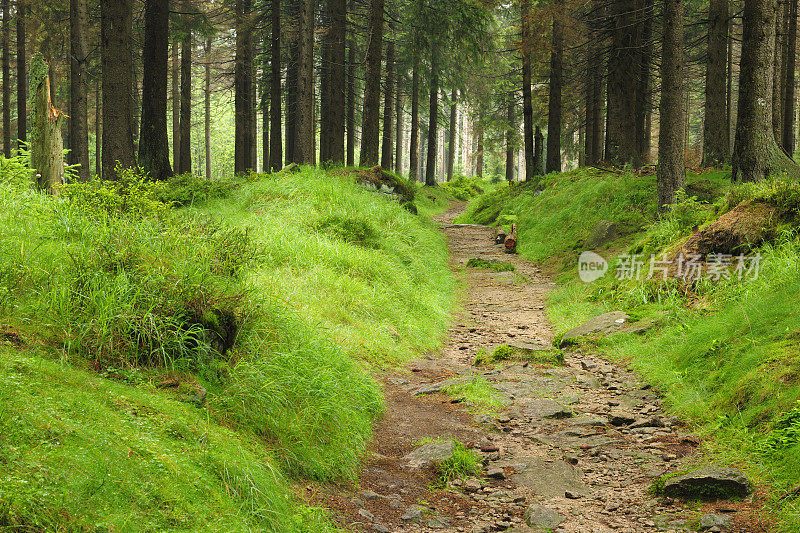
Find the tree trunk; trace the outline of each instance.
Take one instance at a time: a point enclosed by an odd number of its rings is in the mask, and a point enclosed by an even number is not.
[[[660,121],[659,144],[659,159],[657,170],[658,205],[662,211],[675,200],[675,192],[684,185],[685,175],[684,150],[684,136],[682,130],[684,122],[684,75],[683,42],[684,25],[683,20],[684,5],[683,0],[665,0],[664,9],[664,29],[661,68],[662,89],[659,111]]]
[[[49,67],[41,54],[37,54],[32,58],[30,78],[33,120],[31,135],[31,166],[36,172],[36,182],[39,189],[55,195],[64,180],[63,147],[61,132],[61,125],[64,115],[53,106],[50,96],[50,82],[48,74]]]
[[[17,137],[19,141],[27,141],[27,77],[26,44],[26,28],[27,8],[24,0],[17,0],[17,30],[16,34],[17,38]]]
[[[12,134],[11,129],[10,96],[11,92],[10,79],[10,35],[11,31],[10,20],[10,0],[2,0],[2,10],[3,14],[2,27],[2,79],[3,87],[2,91],[3,109],[3,152],[6,158],[11,157],[11,144]]]
[[[396,76],[395,116],[395,144],[394,171],[398,174],[402,174],[402,152],[404,132],[403,123],[403,99],[400,86],[401,82],[401,76],[399,71]]]
[[[705,95],[703,141],[703,166],[716,166],[725,163],[729,160],[729,137],[726,100],[727,45],[729,28],[729,9],[728,0],[711,0],[709,14],[708,48],[705,81]]]
[[[295,30],[288,45],[288,56],[289,62],[287,66],[286,83],[286,109],[285,113],[286,133],[286,152],[285,157],[286,163],[296,162],[296,133],[297,90],[298,68],[298,40],[299,36]],[[290,19],[295,26],[297,21],[298,13],[298,0],[291,0],[289,4],[290,8]]]
[[[447,181],[452,181],[454,174],[455,148],[455,143],[457,135],[456,129],[457,109],[457,102],[458,92],[456,88],[453,88],[451,94],[450,118],[448,146],[447,171]]]
[[[271,96],[269,88],[270,80],[271,76],[270,65],[267,54],[268,46],[268,37],[265,32],[262,36],[262,44],[263,48],[262,61],[260,103],[262,119],[262,152],[261,171],[264,173],[270,173],[270,112],[269,107]]]
[[[418,172],[420,161],[420,145],[419,116],[419,52],[418,47],[414,47],[412,54],[412,68],[411,101],[410,133],[409,150],[409,178],[415,182],[419,180]]]
[[[638,87],[636,93],[636,135],[638,142],[634,166],[638,168],[649,163],[650,141],[650,136],[647,130],[651,106],[650,95],[650,76],[652,57],[652,23],[654,6],[652,0],[644,0],[641,18],[643,18],[641,25],[642,31],[640,42]]]
[[[192,43],[193,39],[190,30],[181,42],[181,87],[180,110],[180,165],[177,171],[178,174],[190,173],[192,170],[191,147],[191,109],[192,75],[191,71],[192,65]]]
[[[173,169],[177,172],[180,167],[180,71],[179,48],[179,44],[176,40],[172,45],[171,93],[172,105],[172,126],[173,148]]]
[[[356,46],[354,38],[349,37],[347,47],[347,94],[346,127],[347,131],[346,152],[346,166],[355,166],[356,129],[355,122],[355,48]]]
[[[729,25],[729,32],[727,38],[727,71],[726,94],[726,130],[728,133],[726,140],[726,149],[730,159],[730,148],[732,144],[731,133],[733,129],[732,120],[733,111],[732,106],[733,78],[733,69],[734,65],[733,56],[733,47],[735,27],[732,21]]]
[[[543,170],[543,157],[544,141],[544,137],[538,124],[535,128],[534,139],[534,153],[535,171],[536,175],[541,175]]]
[[[773,133],[777,143],[780,145],[781,134],[782,130],[782,109],[781,100],[782,86],[784,78],[783,73],[783,56],[784,40],[783,23],[788,17],[786,9],[789,5],[779,0],[775,20],[775,31],[773,52],[772,91],[772,123]]]
[[[521,12],[522,40],[521,42],[522,62],[523,126],[525,161],[525,170],[526,182],[536,175],[534,171],[533,120],[531,66],[532,38],[530,24],[530,0],[520,0]]]
[[[131,49],[130,53],[131,57],[130,65],[131,69],[131,121],[133,136],[134,152],[135,154],[139,135],[139,117],[140,103],[138,77],[137,62],[138,53]]]
[[[793,156],[795,144],[794,140],[795,112],[794,106],[796,81],[795,74],[796,61],[798,0],[787,0],[789,4],[789,19],[787,25],[786,48],[786,56],[784,72],[785,76],[783,87],[784,94],[782,98],[783,106],[782,135],[782,148],[789,156]]]
[[[102,107],[101,101],[102,101],[100,77],[97,77],[95,85],[95,175],[100,176],[102,175],[102,140],[101,129]]]
[[[143,86],[141,128],[138,158],[139,165],[154,179],[163,180],[172,175],[169,153],[169,142],[167,128],[168,55],[169,51],[169,0],[147,0],[145,4],[145,31],[143,51]],[[74,127],[70,132],[73,139],[78,130]],[[73,63],[76,55],[73,51]],[[88,149],[86,156],[88,162]]]
[[[636,123],[636,103],[639,86],[640,67],[641,24],[638,15],[640,8],[638,0],[613,0],[611,7],[611,45],[608,62],[607,98],[608,102],[606,136],[606,159],[616,165],[634,164],[638,156],[638,143]]]
[[[363,109],[361,150],[360,157],[360,166],[369,167],[378,164],[380,133],[380,100],[381,54],[383,35],[383,20],[384,0],[370,0],[367,55],[366,64],[365,85]]]
[[[281,21],[281,0],[271,0],[271,35],[270,58],[271,75],[270,82],[270,167],[273,172],[281,169],[283,160],[281,106]]]
[[[425,184],[428,186],[436,186],[436,167],[438,144],[438,114],[439,72],[438,49],[434,44],[431,49],[430,99],[428,137],[425,176]]]
[[[484,167],[484,135],[483,116],[482,112],[479,112],[477,128],[476,165],[476,175],[479,177],[483,177]]]
[[[560,9],[557,9],[553,19],[552,49],[551,53],[549,89],[548,120],[547,153],[546,173],[561,172],[561,146],[562,86],[563,40],[563,27],[560,18]],[[557,6],[564,5],[558,0]]]
[[[211,59],[210,55],[211,47],[211,39],[206,39],[204,46],[205,65],[204,96],[204,138],[205,160],[205,171],[206,179],[210,180],[212,178],[211,165]]]
[[[390,170],[393,165],[393,151],[394,109],[393,105],[394,93],[394,70],[395,48],[394,42],[388,42],[386,54],[386,78],[384,99],[383,130],[381,158],[381,166],[385,169]]]
[[[252,0],[237,0],[236,7],[236,42],[234,84],[235,128],[234,137],[234,172],[239,173],[245,173],[252,169],[252,152],[253,148],[252,127],[252,112],[251,103],[253,79],[252,24]]]
[[[797,176],[798,168],[779,148],[772,131],[771,103],[772,93],[772,70],[774,59],[773,48],[775,44],[775,0],[744,0],[742,50],[740,65],[738,110],[732,165],[732,178],[739,181],[760,181],[772,173],[785,171]]]
[[[313,78],[314,70],[314,9],[316,4],[314,0],[302,0],[299,24],[299,37],[297,91],[297,110],[295,160],[301,164],[314,164],[316,159],[314,148],[314,82]]]
[[[115,179],[117,175],[115,169],[118,164],[124,169],[136,166],[135,153],[133,141],[131,89],[132,83],[131,75],[132,25],[132,0],[113,0],[101,2],[101,38],[103,89],[103,108],[104,112],[103,129],[102,159],[104,179]]]
[[[514,179],[514,155],[515,149],[513,143],[514,133],[516,126],[514,111],[514,96],[511,92],[507,97],[506,107],[507,115],[507,122],[505,135],[506,153],[505,178],[510,184]]]
[[[586,114],[585,119],[586,126],[585,131],[585,164],[592,165],[599,163],[602,158],[602,110],[603,106],[602,97],[602,79],[603,75],[602,68],[603,61],[601,25],[596,21],[602,17],[603,7],[600,0],[592,0],[591,10],[588,14],[589,40],[587,50],[587,69],[585,91]]]
[[[326,40],[326,49],[325,79],[327,97],[321,106],[321,114],[325,119],[322,123],[320,148],[321,160],[323,154],[326,154],[323,160],[342,165],[345,161],[344,145],[345,141],[345,99],[347,80],[345,65],[345,55],[347,12],[346,0],[328,0],[327,5],[328,19],[330,24]]]

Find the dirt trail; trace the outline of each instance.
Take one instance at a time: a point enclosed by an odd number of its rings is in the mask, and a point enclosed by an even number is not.
[[[461,306],[442,352],[417,361],[385,377],[386,412],[376,428],[376,438],[361,474],[359,487],[308,486],[310,500],[329,508],[341,526],[352,531],[428,532],[546,531],[526,524],[523,515],[532,504],[540,523],[559,533],[690,531],[703,513],[714,512],[730,521],[729,531],[764,531],[752,521],[748,502],[684,506],[652,497],[647,491],[654,477],[682,469],[697,451],[699,440],[683,431],[678,420],[663,415],[657,395],[630,371],[588,353],[567,352],[565,366],[551,366],[510,362],[493,368],[472,366],[478,349],[485,348],[490,354],[500,344],[519,344],[533,348],[552,346],[553,332],[544,313],[546,295],[555,286],[536,266],[518,256],[503,253],[503,245],[493,245],[494,228],[451,224],[463,205],[455,205],[439,219],[448,238],[452,268],[465,283]],[[404,456],[419,446],[421,440],[452,437],[472,447],[485,459],[484,478],[437,490],[431,487],[436,474],[430,469],[412,469]],[[441,384],[482,374],[508,405],[489,416],[438,391]],[[498,259],[515,265],[514,273],[464,268],[470,258]],[[615,426],[621,416],[637,421],[632,425]]]

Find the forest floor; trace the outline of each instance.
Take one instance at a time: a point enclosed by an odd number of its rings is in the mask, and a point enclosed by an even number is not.
[[[696,531],[701,517],[710,512],[729,524],[728,529],[710,529],[753,533],[772,530],[758,518],[765,496],[759,492],[745,500],[686,504],[653,496],[649,489],[655,479],[711,460],[701,456],[700,438],[690,433],[681,420],[667,415],[657,394],[634,373],[583,348],[566,352],[563,366],[510,360],[493,366],[474,366],[476,356],[482,348],[490,355],[496,347],[506,344],[535,351],[552,349],[553,331],[545,315],[546,296],[555,286],[536,265],[516,255],[505,255],[502,245],[493,244],[494,228],[451,223],[465,205],[456,203],[438,219],[447,236],[452,268],[462,281],[461,305],[442,350],[384,375],[385,413],[376,425],[371,452],[364,461],[357,486],[307,485],[305,498],[331,510],[334,519],[347,531],[464,532],[514,531],[605,532]],[[423,443],[454,438],[475,451],[484,463],[481,477],[438,484],[435,468],[414,468],[405,457]],[[515,271],[499,272],[465,267],[471,257],[506,262],[514,265]],[[488,388],[490,401],[482,403],[478,394],[461,399],[446,387],[467,383]],[[622,428],[608,423],[616,416],[627,416],[637,421]],[[533,511],[532,528],[523,517]]]

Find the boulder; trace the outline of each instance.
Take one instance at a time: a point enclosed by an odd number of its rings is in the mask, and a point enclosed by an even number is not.
[[[572,411],[568,408],[551,399],[543,398],[541,399],[535,399],[527,403],[523,411],[525,415],[535,419],[553,418],[557,419],[568,418],[573,415]]]
[[[347,174],[355,174],[355,178],[356,182],[371,189],[385,194],[389,194],[395,196],[398,202],[408,210],[415,214],[417,212],[414,202],[415,192],[412,186],[405,180],[383,170],[381,166],[377,165],[368,170],[362,169],[348,169],[344,171]]]
[[[730,517],[713,513],[707,513],[700,518],[699,531],[705,531],[710,530],[713,528],[717,528],[723,530],[730,528]]]
[[[452,439],[439,442],[433,442],[425,444],[403,457],[404,460],[408,462],[408,466],[412,468],[425,468],[438,465],[451,458],[456,444]]]
[[[609,423],[615,426],[623,426],[631,424],[636,420],[635,415],[627,411],[620,409],[612,409],[609,413],[608,417]]]
[[[541,528],[547,530],[554,530],[567,519],[553,510],[538,504],[531,504],[526,510],[523,517],[526,524],[534,528]]]
[[[668,479],[665,483],[663,492],[665,496],[674,498],[711,500],[735,498],[740,498],[749,495],[752,489],[750,482],[742,472],[737,469],[710,467],[697,470]]]
[[[615,311],[593,317],[584,323],[564,333],[561,338],[560,345],[562,346],[583,336],[590,335],[599,335],[604,336],[609,335],[618,331],[628,322],[629,316],[625,313],[621,311]]]

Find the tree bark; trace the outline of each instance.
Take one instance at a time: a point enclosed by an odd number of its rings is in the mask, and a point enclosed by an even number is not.
[[[420,142],[419,119],[419,62],[420,60],[418,47],[415,46],[412,52],[412,68],[411,101],[410,133],[409,150],[409,178],[413,181],[419,181],[418,171],[420,162]]]
[[[234,150],[234,169],[236,173],[245,173],[252,169],[253,134],[251,121],[253,120],[251,103],[253,79],[252,25],[252,0],[237,0],[236,7],[236,42],[234,84],[235,127]]]
[[[102,107],[102,101],[100,77],[97,77],[95,84],[95,175],[100,176],[102,175],[102,140],[101,129]]]
[[[16,34],[17,38],[17,137],[19,141],[27,141],[27,88],[26,29],[27,7],[24,0],[17,0],[17,30]]]
[[[505,135],[506,153],[505,178],[510,184],[514,179],[514,156],[515,148],[513,144],[514,132],[516,125],[514,113],[514,96],[511,92],[507,97],[506,107],[507,115],[507,122]]]
[[[286,77],[286,109],[285,113],[286,135],[286,149],[285,158],[286,164],[296,161],[296,155],[295,151],[296,143],[296,127],[298,60],[298,43],[299,33],[295,30],[291,32],[291,39],[288,45],[288,61]],[[299,0],[290,0],[289,5],[289,19],[296,29],[299,15]]]
[[[11,31],[10,20],[10,0],[2,0],[2,12],[3,16],[2,25],[2,79],[3,87],[2,91],[3,109],[3,153],[6,158],[11,157],[11,144],[12,134],[11,130],[10,97],[11,92],[10,79],[10,35]]]
[[[262,152],[261,171],[264,173],[270,173],[270,121],[271,119],[269,105],[270,105],[271,95],[269,88],[271,75],[270,64],[266,51],[268,50],[268,37],[265,32],[262,37],[263,51],[261,65],[262,63],[261,82],[260,103],[262,119]]]
[[[483,115],[480,111],[479,114],[476,129],[477,136],[476,155],[476,175],[479,177],[483,177],[484,167],[484,134]]]
[[[783,79],[783,50],[784,46],[783,23],[788,16],[785,8],[789,5],[778,0],[778,3],[775,20],[775,31],[773,53],[773,77],[771,86],[772,88],[772,126],[775,139],[780,146],[782,127],[782,110],[781,99]],[[784,9],[780,9],[783,4]]]
[[[717,166],[729,161],[729,140],[730,136],[727,115],[726,95],[727,49],[729,26],[729,7],[728,0],[710,0],[709,17],[708,49],[705,82],[705,95],[703,141],[703,166]]]
[[[760,181],[774,172],[787,171],[795,177],[798,173],[798,168],[782,151],[778,146],[772,130],[772,70],[774,59],[773,48],[775,44],[775,0],[745,0],[743,15],[742,50],[740,65],[738,110],[732,165],[732,178],[739,181]]]
[[[299,23],[298,75],[297,80],[297,110],[295,160],[301,164],[314,164],[316,159],[314,148],[314,82],[313,78],[314,68],[314,9],[316,4],[314,0],[302,0]]]
[[[350,36],[347,46],[347,93],[346,128],[347,132],[346,151],[346,166],[354,166],[355,162],[356,129],[355,122],[355,98],[356,94],[355,87],[355,40]]]
[[[395,150],[394,165],[393,170],[400,175],[402,171],[402,153],[404,132],[403,121],[403,97],[401,89],[401,75],[398,71],[396,77],[395,116]]]
[[[611,7],[611,45],[608,62],[607,97],[606,160],[616,165],[634,164],[638,156],[638,143],[636,123],[636,97],[639,87],[640,67],[641,23],[638,19],[640,8],[638,0],[613,0]]]
[[[211,60],[210,56],[211,48],[211,39],[206,39],[204,46],[205,71],[204,90],[204,137],[205,159],[205,171],[206,179],[210,180],[212,176],[211,169]]]
[[[347,71],[345,67],[345,56],[347,12],[347,0],[329,0],[327,4],[329,24],[328,34],[326,38],[327,55],[327,63],[325,71],[327,91],[327,101],[322,103],[321,112],[326,119],[322,122],[324,128],[321,132],[320,154],[326,154],[324,159],[338,165],[345,163],[345,99],[347,79]]]
[[[523,126],[525,161],[525,171],[526,181],[531,179],[536,175],[534,171],[534,155],[533,122],[531,64],[532,38],[530,24],[530,0],[520,0],[521,12],[522,40],[521,42],[522,64]]]
[[[648,118],[650,114],[651,103],[650,98],[650,75],[652,59],[652,24],[654,6],[652,0],[644,0],[643,5],[641,26],[642,30],[639,53],[639,68],[638,87],[636,93],[636,135],[638,142],[634,166],[638,168],[649,163],[650,145],[650,135],[648,129]]]
[[[592,10],[589,15],[589,41],[587,61],[586,108],[585,155],[585,161],[587,165],[594,165],[600,162],[603,156],[603,128],[602,119],[603,103],[602,99],[603,85],[603,57],[600,26],[596,21],[602,17],[603,7],[600,0],[592,0]]]
[[[381,166],[385,169],[390,170],[393,165],[394,146],[393,145],[394,121],[394,74],[395,46],[394,42],[389,42],[386,51],[386,78],[384,100],[383,125],[382,147],[381,154]]]
[[[103,179],[117,179],[115,167],[130,168],[136,165],[133,137],[131,96],[132,92],[131,66],[132,0],[110,0],[101,3],[101,38],[103,89],[103,108],[104,112],[102,153]]]
[[[434,43],[431,48],[430,100],[429,115],[428,140],[427,147],[425,177],[425,184],[428,186],[436,186],[436,166],[438,146],[438,117],[439,113],[438,106],[439,102],[438,98],[439,88],[439,69],[438,50]]]
[[[154,179],[163,180],[172,175],[172,169],[170,165],[169,142],[167,128],[168,57],[169,51],[169,0],[147,0],[145,4],[145,31],[143,51],[143,86],[141,128],[138,158],[139,165]],[[73,139],[78,130],[74,127],[70,132]],[[73,52],[73,62],[75,62],[75,52]],[[85,157],[88,162],[88,149]]]
[[[282,111],[281,92],[281,4],[281,0],[271,0],[271,30],[270,65],[271,69],[270,90],[270,167],[273,172],[281,169],[283,158],[281,109]]]
[[[458,92],[456,88],[453,88],[451,92],[450,118],[449,129],[447,168],[447,181],[451,181],[454,177],[455,143],[457,135],[456,129],[457,109],[457,102]]]
[[[535,171],[536,175],[541,175],[543,171],[543,157],[544,141],[544,137],[538,124],[535,128],[534,139],[534,153]]]
[[[659,159],[657,169],[657,187],[659,208],[663,211],[674,202],[676,193],[683,185],[685,180],[684,145],[683,125],[684,121],[684,77],[683,40],[684,26],[683,19],[684,5],[683,0],[665,0],[664,9],[664,29],[661,68],[662,90],[659,110],[660,120],[659,143]]]
[[[32,100],[33,121],[31,135],[31,166],[36,172],[36,182],[39,189],[55,195],[64,181],[63,146],[61,127],[64,115],[53,106],[50,96],[50,81],[48,73],[50,68],[41,54],[36,54],[32,59],[30,77]]]
[[[784,94],[782,98],[783,108],[782,133],[782,148],[789,156],[793,156],[795,143],[794,137],[795,117],[795,110],[794,105],[796,85],[795,69],[796,61],[798,0],[787,0],[789,4],[789,18],[787,24],[786,49],[786,56],[784,72],[785,76],[783,87]]]
[[[181,44],[181,87],[180,110],[180,165],[177,171],[178,174],[190,173],[192,169],[191,146],[191,109],[192,87],[192,56],[193,38],[189,29],[184,37]]]
[[[560,18],[560,8],[554,16],[553,21],[552,47],[550,67],[548,118],[547,154],[546,173],[561,171],[561,131],[562,109],[562,76],[563,54],[563,28]],[[557,0],[557,6],[563,6],[560,0]]]
[[[171,93],[172,105],[172,126],[173,148],[173,169],[177,172],[180,166],[180,71],[179,48],[179,44],[176,40],[172,45]]]
[[[368,36],[363,113],[360,165],[364,167],[370,167],[378,163],[380,135],[380,86],[383,31],[383,20],[384,0],[370,0]]]

